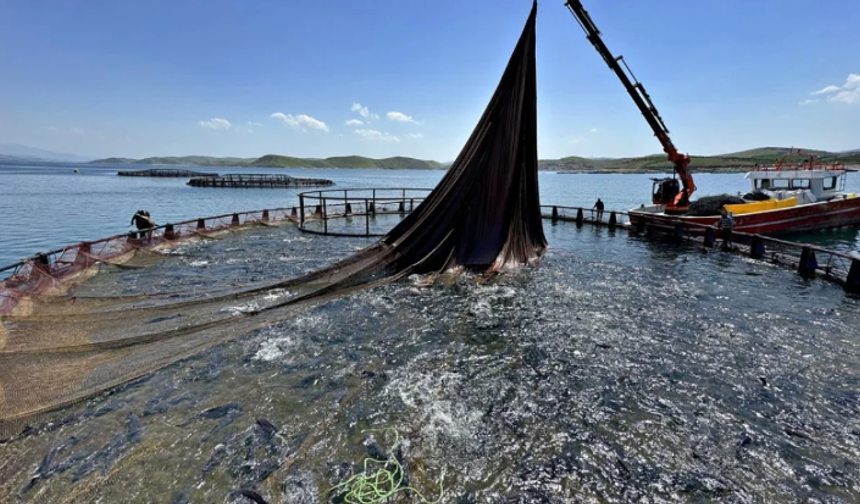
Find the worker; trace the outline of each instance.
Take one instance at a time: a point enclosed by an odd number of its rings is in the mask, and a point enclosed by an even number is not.
[[[723,250],[727,250],[731,247],[732,231],[734,223],[733,214],[723,207],[719,224],[720,233],[723,240]]]
[[[603,203],[599,197],[592,209],[596,209],[597,219],[598,221],[602,220],[603,213],[605,208]]]
[[[138,231],[137,233],[133,233],[132,236],[136,238],[144,238],[146,234],[145,231],[150,229],[156,226],[155,222],[151,218],[149,212],[145,210],[138,210],[131,219],[130,225],[135,225]]]

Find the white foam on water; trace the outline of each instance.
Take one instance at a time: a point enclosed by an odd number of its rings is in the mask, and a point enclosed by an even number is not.
[[[232,315],[238,315],[255,311],[260,309],[260,305],[255,301],[247,303],[223,308],[218,312],[224,313],[228,313]]]
[[[383,392],[383,396],[398,399],[409,409],[413,410],[421,427],[422,436],[433,446],[445,441],[455,441],[460,444],[476,440],[477,433],[483,413],[454,398],[448,397],[450,393],[460,389],[461,385],[461,378],[458,374],[447,372],[428,372],[418,371],[407,365],[407,368],[394,372],[392,380],[387,384]]]
[[[305,314],[292,319],[286,324],[282,324],[260,332],[261,339],[257,350],[253,352],[253,359],[264,362],[277,362],[287,364],[291,363],[297,358],[303,358],[306,354],[300,345],[303,340],[300,335],[309,332],[317,332],[324,329],[327,319],[319,314]],[[282,295],[288,295],[289,291],[284,290]]]

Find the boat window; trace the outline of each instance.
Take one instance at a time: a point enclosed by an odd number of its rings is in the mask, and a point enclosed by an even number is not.
[[[787,179],[775,179],[773,180],[772,181],[772,186],[773,188],[782,189],[788,189],[790,186],[790,181]]]
[[[826,190],[831,190],[836,188],[837,181],[837,177],[835,175],[834,177],[830,177],[825,179],[823,185],[823,189]]]
[[[770,187],[770,179],[755,179],[755,189],[769,189]]]
[[[794,189],[808,189],[810,186],[810,180],[808,179],[792,179],[791,182],[791,187]]]

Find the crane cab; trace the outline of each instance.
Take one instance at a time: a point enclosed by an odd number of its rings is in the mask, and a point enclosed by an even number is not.
[[[671,205],[674,201],[681,189],[679,180],[675,178],[666,178],[660,179],[652,178],[652,203],[658,205]]]

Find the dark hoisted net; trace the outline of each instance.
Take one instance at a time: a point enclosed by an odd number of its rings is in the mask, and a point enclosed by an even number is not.
[[[33,417],[116,386],[258,328],[268,326],[328,300],[362,288],[383,284],[413,273],[433,273],[456,267],[495,272],[506,265],[530,263],[539,257],[546,246],[540,214],[537,173],[535,38],[536,3],[498,86],[476,128],[449,171],[425,201],[377,243],[336,264],[301,277],[230,292],[206,293],[179,302],[167,295],[135,299],[109,297],[80,299],[68,303],[68,298],[39,299],[30,314],[0,317],[0,439],[15,433]]]

